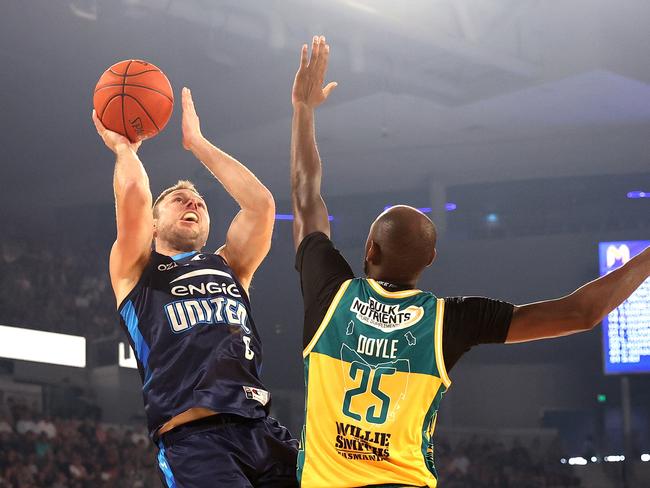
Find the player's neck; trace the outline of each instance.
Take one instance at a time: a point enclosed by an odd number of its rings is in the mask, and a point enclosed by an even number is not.
[[[155,247],[155,251],[160,254],[172,257],[177,255],[182,254],[193,252],[198,252],[198,250],[178,249],[173,246],[166,245],[165,243],[160,242],[156,242]]]
[[[367,277],[373,280],[378,282],[383,287],[390,291],[391,288],[400,289],[400,290],[409,289],[415,289],[417,285],[417,278],[413,279],[396,279],[387,275],[380,273],[374,273],[370,272],[372,273],[368,273]]]

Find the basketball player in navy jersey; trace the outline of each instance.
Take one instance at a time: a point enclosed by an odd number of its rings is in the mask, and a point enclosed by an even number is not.
[[[189,89],[184,88],[182,95],[182,144],[206,166],[241,207],[228,229],[224,245],[214,254],[202,251],[208,238],[210,219],[205,201],[190,182],[182,181],[162,192],[153,204],[147,174],[136,153],[141,143],[131,143],[124,137],[105,128],[93,112],[94,123],[105,144],[116,154],[114,181],[117,221],[117,237],[110,254],[110,276],[122,323],[136,356],[143,383],[143,396],[150,435],[159,448],[158,463],[164,483],[167,487],[198,488],[222,486],[234,487],[297,487],[295,471],[297,444],[288,431],[267,415],[270,397],[259,377],[262,360],[262,348],[251,312],[248,291],[254,273],[269,251],[275,215],[274,200],[267,188],[244,166],[203,137]]]

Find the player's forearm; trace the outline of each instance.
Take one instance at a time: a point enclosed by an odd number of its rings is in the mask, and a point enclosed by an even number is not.
[[[316,200],[320,199],[321,189],[322,170],[320,156],[316,145],[314,115],[314,109],[298,103],[294,108],[292,123],[291,152],[291,175],[292,199],[294,207],[300,208]]]
[[[119,208],[121,202],[128,199],[129,200],[141,201],[143,206],[151,207],[152,197],[150,189],[148,176],[145,169],[136,153],[129,147],[125,145],[117,148],[116,155],[117,155],[113,182],[116,202]]]
[[[631,295],[650,275],[650,247],[625,265],[607,275],[585,285],[563,298],[524,305],[515,308],[507,339],[507,342],[521,342],[563,336],[592,329],[609,313]]]
[[[608,314],[626,300],[650,275],[650,248],[648,248],[624,265],[608,274],[585,285],[574,292],[571,296],[577,307],[582,310],[589,325],[593,326],[599,323]]]
[[[241,163],[225,152],[213,145],[206,138],[201,138],[193,143],[190,149],[197,159],[199,159],[223,186],[226,190],[235,200],[243,210],[262,212],[274,211],[274,200],[269,190],[259,180],[256,176]]]
[[[291,172],[292,204],[294,216],[293,226],[294,246],[297,248],[307,234],[318,231],[330,236],[330,228],[327,208],[321,195],[322,166],[315,139],[314,113],[313,109],[297,103],[294,107],[292,126],[291,157]]]

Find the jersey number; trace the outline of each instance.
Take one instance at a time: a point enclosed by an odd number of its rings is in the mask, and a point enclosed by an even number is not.
[[[369,384],[371,394],[382,404],[377,415],[378,405],[376,404],[369,406],[365,413],[365,420],[370,423],[377,424],[381,424],[386,421],[390,403],[390,397],[380,390],[380,383],[382,376],[392,375],[396,373],[396,368],[381,366],[374,368],[366,364],[358,362],[353,362],[350,367],[349,376],[355,381],[359,372],[361,372],[361,381],[358,387],[348,390],[345,395],[343,405],[343,413],[347,416],[361,422],[362,415],[351,410],[351,402],[354,397],[367,393]]]
[[[245,345],[245,353],[244,355],[247,360],[251,360],[253,359],[255,354],[253,350],[251,350],[250,346],[251,338],[248,336],[243,336],[242,339]]]

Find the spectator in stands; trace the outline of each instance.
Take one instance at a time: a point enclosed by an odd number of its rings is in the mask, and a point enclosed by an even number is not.
[[[30,432],[37,433],[37,426],[32,417],[28,412],[21,413],[18,421],[16,424],[16,432],[19,434],[27,434],[25,433]]]
[[[0,434],[5,433],[13,433],[13,428],[12,428],[6,415],[0,415]]]

